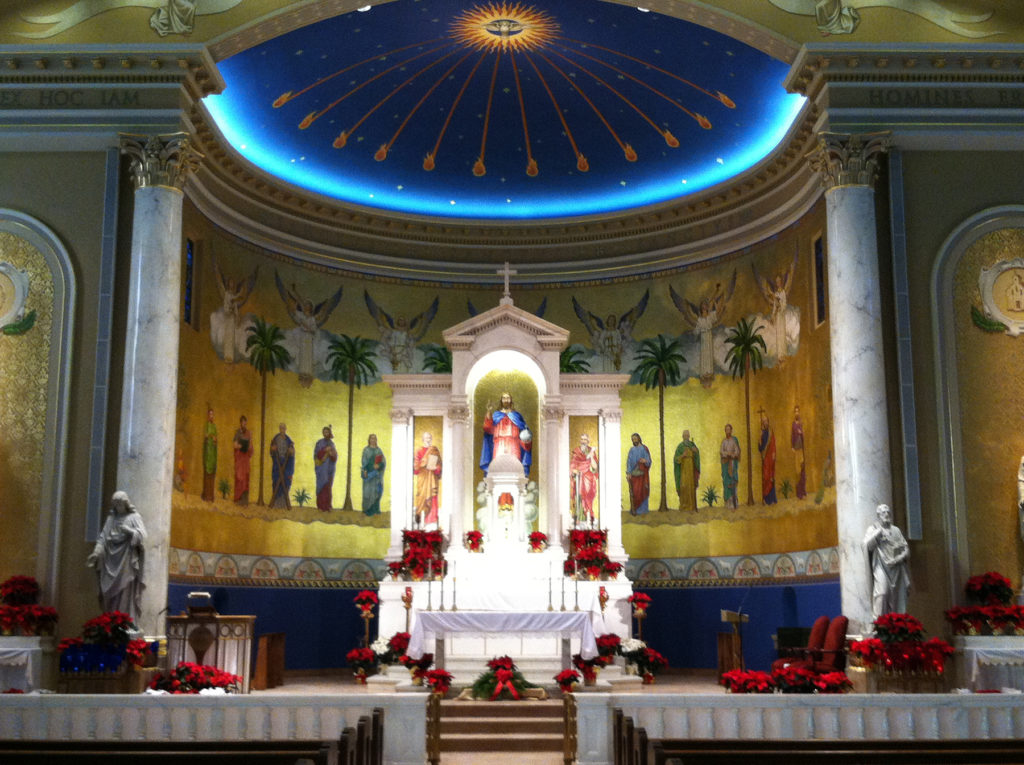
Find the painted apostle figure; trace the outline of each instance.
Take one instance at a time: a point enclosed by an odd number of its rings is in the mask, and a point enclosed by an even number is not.
[[[442,471],[442,460],[439,448],[432,443],[432,433],[424,432],[422,436],[422,444],[416,451],[414,457],[414,514],[416,527],[438,522],[440,480]]]
[[[383,476],[386,465],[386,461],[383,451],[379,448],[376,434],[370,434],[361,456],[361,476],[363,481],[361,506],[363,513],[367,516],[377,515],[381,513],[380,504],[383,493]]]
[[[333,434],[330,424],[322,429],[322,438],[314,445],[314,465],[316,480],[316,503],[319,510],[329,513],[333,508],[332,490],[338,454],[333,442]]]
[[[725,437],[721,443],[720,452],[721,469],[723,484],[723,506],[727,508],[736,509],[738,505],[737,491],[739,478],[739,464],[741,456],[741,450],[738,440],[733,434],[732,424],[725,424]]]
[[[587,523],[591,524],[595,523],[594,504],[598,489],[598,475],[599,469],[597,449],[591,446],[589,436],[585,433],[580,435],[580,443],[572,452],[570,460],[571,502],[574,519],[577,523]]]
[[[626,472],[630,496],[630,515],[641,515],[649,513],[650,481],[649,473],[652,461],[650,452],[638,433],[633,433],[631,437],[632,445],[627,456]]]
[[[682,439],[675,452],[673,469],[680,510],[693,512],[697,510],[697,489],[700,477],[700,453],[696,444],[691,440],[689,430],[683,430]]]
[[[483,441],[479,466],[486,473],[492,460],[502,454],[509,454],[521,462],[525,474],[528,478],[532,459],[532,436],[522,415],[515,410],[510,392],[502,392],[499,409],[495,410],[489,405],[483,421]]]
[[[291,509],[290,498],[290,489],[294,472],[295,454],[294,442],[286,433],[286,424],[282,422],[279,426],[279,433],[274,436],[270,445],[270,453],[272,460],[272,498],[270,504],[270,508],[280,508]]]

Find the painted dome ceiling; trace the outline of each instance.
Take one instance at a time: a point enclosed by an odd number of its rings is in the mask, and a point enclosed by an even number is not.
[[[217,64],[227,85],[222,94],[204,100],[219,130],[240,156],[291,185],[349,204],[396,214],[499,221],[593,216],[672,202],[727,181],[771,154],[787,133],[804,101],[782,88],[789,65],[725,35],[685,21],[608,2],[541,0],[531,3],[399,0],[319,21],[233,55]]]

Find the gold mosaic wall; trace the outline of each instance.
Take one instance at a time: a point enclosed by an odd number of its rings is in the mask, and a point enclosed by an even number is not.
[[[721,346],[722,330],[745,318],[763,321],[771,310],[754,277],[792,271],[787,304],[799,313],[797,343],[779,364],[773,359],[750,378],[751,449],[747,447],[745,382],[719,370],[709,387],[694,377],[665,390],[666,495],[671,509],[677,504],[670,462],[683,429],[689,429],[702,454],[698,512],[655,512],[661,500],[658,390],[631,383],[623,388],[622,444],[598,444],[605,456],[617,448],[624,467],[631,433],[640,432],[653,455],[651,514],[634,518],[624,513],[624,540],[630,556],[643,558],[751,554],[823,548],[836,544],[834,487],[825,485],[832,444],[828,323],[815,321],[812,242],[823,230],[823,207],[819,205],[801,222],[760,246],[651,279],[513,288],[515,304],[548,320],[571,331],[570,344],[587,353],[596,346],[594,318],[624,317],[635,311],[632,338],[636,341],[663,335],[694,343],[692,318],[683,314],[670,292],[697,304],[703,295],[728,292],[716,343]],[[279,422],[286,422],[297,452],[292,491],[305,487],[312,499],[304,506],[281,511],[258,506],[258,460],[253,460],[249,506],[241,507],[218,494],[215,502],[202,501],[202,433],[208,405],[214,408],[219,440],[217,480],[233,478],[231,439],[241,414],[246,414],[258,450],[260,419],[260,378],[247,362],[225,363],[211,338],[211,316],[223,306],[216,271],[238,283],[253,278],[254,286],[240,313],[260,316],[291,334],[296,327],[284,300],[288,292],[328,309],[339,287],[342,295],[321,326],[327,333],[385,341],[384,323],[417,336],[414,345],[442,345],[441,331],[497,304],[500,290],[372,279],[281,259],[212,229],[193,211],[187,216],[185,235],[196,244],[195,305],[199,318],[182,329],[177,454],[182,491],[175,492],[171,544],[178,548],[239,554],[381,557],[387,549],[391,483],[398,466],[387,465],[381,516],[366,517],[360,512],[361,490],[358,461],[368,433],[376,433],[386,455],[391,451],[390,391],[382,381],[354,390],[351,499],[354,511],[316,510],[312,449],[324,424],[332,425],[339,457],[334,484],[334,508],[341,508],[346,486],[348,387],[343,383],[319,378],[304,386],[294,370],[279,371],[267,379],[265,452]],[[474,413],[474,464],[479,450],[479,425],[487,403],[509,388],[531,427],[537,429],[537,391],[524,373],[511,371],[486,375],[477,390]],[[742,449],[738,509],[724,509],[718,451],[726,422],[732,423]],[[760,494],[761,459],[757,449],[760,409],[770,417],[777,445],[777,505],[763,505]],[[795,497],[798,469],[789,438],[795,406],[800,408],[805,431],[806,497]],[[623,481],[622,498],[599,498],[602,515],[628,505],[628,488]],[[747,465],[753,465],[754,503],[747,504]],[[381,373],[392,372],[382,346],[375,357]],[[269,460],[263,478],[265,503],[272,493]],[[714,504],[699,499],[712,485],[718,494]],[[543,481],[538,450],[531,478]],[[411,370],[423,372],[419,350]],[[483,476],[475,469],[473,485]],[[697,359],[688,351],[690,368]]]
[[[53,307],[53,282],[43,254],[27,241],[10,233],[0,231],[0,262],[8,263],[28,275],[29,287],[25,311],[36,311],[35,325],[23,335],[0,334],[0,422],[4,422],[4,433],[0,441],[0,529],[0,579],[36,571],[42,479],[40,468],[43,463],[50,347]]]
[[[1018,501],[1017,474],[1024,447],[1024,431],[1015,425],[1024,421],[1024,397],[1021,393],[1021,382],[1024,378],[1024,337],[1012,337],[1001,331],[983,331],[972,319],[972,307],[981,310],[982,302],[978,281],[980,269],[1024,256],[1024,229],[1004,229],[984,235],[970,246],[960,260],[955,273],[953,306],[940,306],[940,310],[953,310],[955,315],[957,373],[960,397],[962,460],[972,574],[993,570],[1002,572],[1016,583],[1022,565],[1017,506]]]

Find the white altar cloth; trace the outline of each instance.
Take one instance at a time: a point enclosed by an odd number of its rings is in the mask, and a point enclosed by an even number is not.
[[[39,637],[14,636],[5,636],[0,641],[0,691],[13,688],[28,691],[39,689],[42,685],[43,646]]]
[[[965,686],[973,690],[1009,688],[1024,690],[1024,636],[955,636],[954,643],[958,652],[963,658],[962,677],[958,678]]]
[[[598,655],[595,635],[590,614],[586,612],[483,612],[463,611],[451,612],[421,611],[416,613],[416,618],[411,633],[408,655],[416,659],[423,655],[428,635],[434,636],[457,632],[483,634],[516,634],[525,632],[555,634],[568,638],[573,633],[581,636],[581,656],[586,660]]]

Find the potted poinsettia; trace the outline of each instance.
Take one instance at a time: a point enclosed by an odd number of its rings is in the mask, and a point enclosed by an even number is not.
[[[439,668],[426,671],[423,679],[430,688],[432,693],[443,696],[447,693],[453,680],[453,676],[445,670]]]
[[[398,661],[409,670],[414,685],[422,685],[427,670],[432,666],[434,659],[433,653],[425,653],[420,657],[416,659],[404,654]]]
[[[354,675],[358,684],[366,684],[366,676],[376,670],[378,660],[377,655],[373,649],[368,647],[358,647],[349,651],[346,655],[346,663],[353,668]]]
[[[197,694],[205,692],[232,693],[240,688],[242,681],[241,677],[215,667],[188,662],[179,662],[176,667],[165,674],[158,674],[150,683],[150,689],[158,691],[165,691],[172,694]]]
[[[575,687],[580,681],[580,673],[570,667],[563,670],[553,678],[558,685],[560,690],[564,693],[570,693],[574,692]]]
[[[37,581],[32,576],[15,575],[0,583],[0,601],[7,605],[15,606],[32,605],[37,603],[40,591]]]
[[[547,546],[548,542],[548,538],[546,534],[540,531],[535,531],[530,533],[529,538],[530,548],[530,552],[542,552]]]
[[[361,590],[355,597],[353,601],[360,610],[362,614],[368,614],[372,612],[373,608],[379,604],[379,599],[375,591],[369,590]]]
[[[638,669],[645,684],[650,684],[654,682],[655,673],[668,666],[668,662],[666,658],[657,651],[646,646],[639,654]]]
[[[757,670],[734,669],[722,674],[719,682],[724,686],[729,693],[775,693],[775,684],[770,673]]]
[[[1010,580],[997,571],[990,571],[983,574],[971,576],[965,586],[965,594],[969,602],[981,605],[994,606],[1010,606],[1014,593]]]
[[[651,599],[649,595],[639,592],[635,592],[627,598],[627,602],[632,606],[635,616],[641,617],[644,616],[651,603]]]
[[[482,532],[474,529],[465,533],[464,538],[465,548],[471,552],[482,552],[483,536]]]

